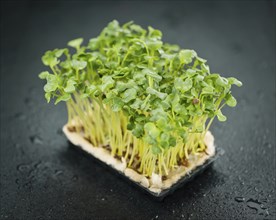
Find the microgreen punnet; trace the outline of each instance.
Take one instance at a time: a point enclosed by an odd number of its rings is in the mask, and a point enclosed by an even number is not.
[[[52,51],[47,51],[42,58],[43,63],[50,69],[39,74],[39,78],[47,80],[44,90],[47,101],[54,99],[56,104],[62,101],[66,101],[68,112],[68,124],[71,128],[80,133],[95,146],[99,147],[109,145],[113,156],[118,156],[126,159],[128,167],[131,167],[135,157],[139,161],[137,170],[145,176],[150,176],[154,173],[165,175],[178,164],[178,161],[187,158],[192,154],[196,154],[205,150],[204,137],[215,117],[220,121],[225,121],[227,117],[222,114],[222,107],[226,105],[233,107],[238,103],[231,93],[231,85],[242,86],[241,82],[233,77],[227,78],[211,72],[205,60],[199,57],[194,50],[186,49],[181,49],[177,46],[162,42],[162,32],[151,27],[146,30],[130,21],[122,26],[116,21],[112,21],[103,30],[98,37],[90,39],[88,45],[83,45],[83,38],[72,40],[68,44],[72,49],[56,49]]]

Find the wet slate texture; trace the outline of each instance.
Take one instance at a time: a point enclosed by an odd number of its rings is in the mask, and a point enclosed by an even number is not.
[[[37,2],[7,1],[1,4],[1,183],[1,219],[276,219],[275,205],[275,50],[275,1],[218,1],[208,2],[196,1],[192,2],[164,1],[119,1],[113,2],[41,1]],[[72,147],[61,132],[61,128],[66,121],[66,111],[64,103],[56,106],[46,104],[43,95],[43,82],[37,78],[37,74],[46,68],[42,65],[40,58],[46,50],[65,46],[67,41],[79,37],[90,38],[96,36],[105,25],[114,18],[123,23],[132,20],[144,26],[150,25],[163,31],[165,41],[178,44],[182,47],[195,49],[201,57],[206,58],[213,72],[218,72],[226,76],[237,76],[245,85],[241,88],[234,88],[233,92],[239,103],[235,109],[225,108],[228,122],[222,123],[215,122],[211,129],[216,138],[216,145],[224,149],[226,153],[210,168],[191,182],[161,202],[156,202]]]

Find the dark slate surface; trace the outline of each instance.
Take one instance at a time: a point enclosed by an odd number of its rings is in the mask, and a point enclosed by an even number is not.
[[[275,1],[241,2],[216,1],[212,2],[137,2],[106,2],[102,3],[46,1],[35,3],[19,1],[1,3],[1,214],[0,219],[229,219],[276,219],[275,205],[275,55]],[[211,129],[216,137],[216,145],[224,149],[226,154],[209,169],[193,181],[177,191],[162,202],[156,202],[70,146],[61,131],[61,127],[66,121],[66,112],[65,105],[47,105],[43,96],[43,82],[36,77],[44,68],[39,58],[48,49],[65,46],[67,41],[82,36],[87,40],[97,35],[104,26],[115,18],[122,22],[132,20],[144,26],[150,25],[163,31],[165,41],[178,44],[185,48],[194,48],[203,58],[207,58],[212,71],[221,73],[225,76],[236,76],[245,83],[241,89],[235,88],[233,92],[239,103],[235,109],[224,109],[229,121],[222,123],[215,122]]]

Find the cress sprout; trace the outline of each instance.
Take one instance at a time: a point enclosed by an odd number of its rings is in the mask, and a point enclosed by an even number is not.
[[[43,63],[51,69],[38,74],[41,79],[46,79],[47,83],[44,87],[46,101],[54,98],[55,104],[65,100],[68,111],[68,124],[72,130],[82,134],[92,145],[100,147],[109,146],[112,156],[125,157],[128,167],[133,167],[134,160],[138,161],[135,166],[136,170],[146,176],[150,176],[153,172],[162,175],[167,175],[169,171],[191,155],[205,151],[204,137],[215,117],[220,121],[225,121],[226,119],[221,110],[224,105],[234,107],[237,102],[230,90],[232,85],[242,86],[241,82],[234,77],[226,78],[215,73],[211,73],[205,60],[199,57],[194,50],[182,49],[175,45],[162,42],[162,32],[149,26],[147,31],[133,22],[129,22],[121,26],[115,19],[105,27],[98,37],[90,39],[88,45],[84,46],[82,38],[72,40],[67,45],[75,50],[73,54],[66,48],[47,51],[42,58]]]

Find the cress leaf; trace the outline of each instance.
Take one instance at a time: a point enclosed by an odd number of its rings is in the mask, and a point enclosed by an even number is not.
[[[179,53],[179,58],[182,64],[183,63],[188,64],[192,62],[193,58],[196,56],[196,52],[193,50],[181,50]]]
[[[71,63],[72,68],[77,70],[81,70],[85,68],[87,66],[87,62],[86,61],[72,60]]]
[[[48,83],[44,86],[44,90],[46,93],[55,91],[58,87],[59,83],[58,82],[58,78],[57,76],[52,74],[48,74],[46,78],[47,82]]]
[[[46,79],[47,77],[50,73],[48,71],[44,71],[40,73],[39,76],[40,79]]]
[[[127,103],[131,101],[132,100],[136,99],[137,93],[136,89],[132,88],[129,88],[131,89],[127,89],[124,93],[123,91],[122,98],[123,102]]]
[[[68,46],[72,47],[77,49],[80,48],[81,43],[82,45],[83,39],[84,38],[78,38],[73,40],[72,40],[68,42]]]
[[[243,86],[242,85],[242,82],[233,77],[229,77],[228,80],[230,84],[233,84],[239,87]]]
[[[61,96],[56,99],[55,104],[55,105],[59,103],[61,101],[66,101],[70,100],[71,96],[70,94],[65,94]]]
[[[226,116],[222,114],[221,110],[219,109],[217,112],[217,117],[219,121],[223,122],[227,120]]]
[[[66,86],[64,90],[65,92],[70,93],[74,92],[76,88],[75,87],[76,82],[74,80],[70,79],[67,81],[67,82]]]
[[[235,107],[237,104],[237,102],[235,98],[230,94],[229,93],[226,97],[226,104],[231,107]]]

